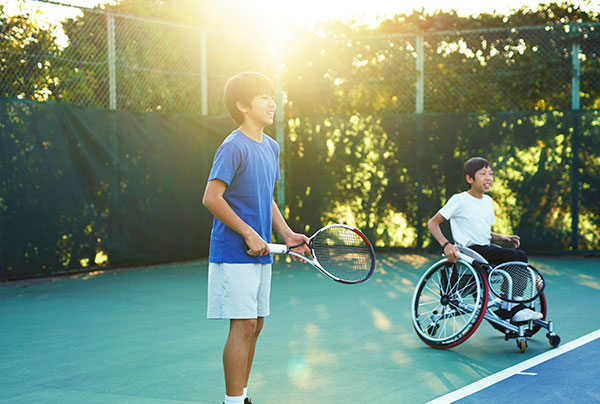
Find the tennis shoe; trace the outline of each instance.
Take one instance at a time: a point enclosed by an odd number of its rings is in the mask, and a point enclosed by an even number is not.
[[[514,322],[525,322],[534,320],[538,320],[543,318],[543,315],[528,308],[524,308],[513,315],[512,320]]]

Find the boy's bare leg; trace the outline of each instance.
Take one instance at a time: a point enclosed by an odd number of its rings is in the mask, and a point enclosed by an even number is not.
[[[223,352],[223,363],[225,375],[226,393],[229,396],[241,396],[243,393],[243,388],[247,384],[249,364],[249,354],[251,345],[255,344],[258,319],[231,319],[229,334]]]
[[[247,369],[244,387],[247,387],[251,368],[252,366],[254,355],[255,350],[258,337],[263,327],[264,321],[264,317],[257,317],[257,325],[249,348],[248,355]]]

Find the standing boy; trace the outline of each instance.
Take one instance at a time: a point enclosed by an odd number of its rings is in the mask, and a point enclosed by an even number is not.
[[[247,397],[247,385],[258,336],[263,326],[265,316],[269,315],[269,305],[272,257],[266,242],[271,240],[273,228],[287,244],[292,245],[309,242],[305,235],[293,232],[286,223],[273,199],[274,186],[279,177],[279,144],[263,132],[264,127],[273,123],[275,108],[273,83],[265,76],[255,72],[243,72],[229,79],[224,90],[224,102],[232,119],[241,126],[225,139],[216,152],[203,199],[203,204],[214,216],[210,244],[209,261],[207,318],[212,319],[230,319],[230,327],[223,353],[223,361],[226,389],[225,404],[250,403]],[[295,250],[300,253],[309,252],[308,248],[304,245]]]
[[[495,218],[492,198],[486,194],[491,188],[493,181],[493,171],[489,162],[482,157],[473,157],[466,161],[463,166],[464,179],[469,187],[468,191],[453,195],[448,201],[429,221],[427,225],[432,235],[441,245],[448,260],[453,263],[459,258],[459,249],[444,236],[439,226],[444,220],[449,220],[452,234],[455,243],[476,251],[492,265],[510,261],[518,261],[527,262],[527,256],[524,251],[517,249],[520,245],[520,238],[516,235],[503,235],[492,232],[491,227],[495,222]],[[524,308],[512,313],[512,320],[516,322],[533,320],[542,318],[542,314],[528,308]],[[515,248],[503,248],[491,242],[503,242],[511,244]]]

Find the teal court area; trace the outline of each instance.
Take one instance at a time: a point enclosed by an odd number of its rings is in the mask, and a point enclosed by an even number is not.
[[[163,266],[111,271],[19,284],[6,284],[0,290],[0,330],[3,346],[0,368],[0,403],[23,404],[55,403],[59,404],[102,403],[116,404],[221,403],[225,391],[220,358],[229,323],[205,319],[207,261],[194,261]],[[552,349],[542,332],[532,338],[525,353],[520,353],[514,340],[507,341],[485,321],[468,341],[450,350],[435,350],[423,344],[412,329],[410,306],[413,289],[422,274],[439,256],[393,253],[380,253],[374,276],[365,283],[351,286],[338,284],[325,278],[307,264],[280,261],[274,264],[271,311],[260,339],[249,387],[254,404],[301,403],[424,403]],[[547,284],[548,315],[565,344],[600,328],[597,306],[600,301],[600,258],[534,257],[530,261],[544,273]]]

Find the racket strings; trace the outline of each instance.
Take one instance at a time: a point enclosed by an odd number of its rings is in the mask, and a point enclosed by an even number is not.
[[[544,289],[544,280],[540,273],[526,263],[505,263],[496,267],[491,271],[488,279],[489,286],[493,293],[502,299],[510,301],[530,301],[536,298]]]
[[[331,227],[316,235],[312,242],[312,247],[315,256],[322,268],[335,277],[349,281],[355,281],[363,279],[370,273],[373,262],[372,250],[369,244],[357,233],[349,229],[342,227]]]

